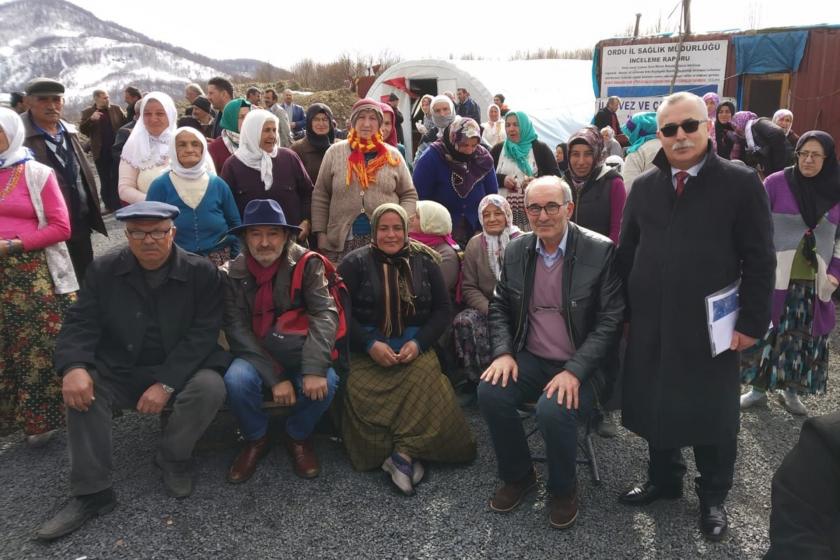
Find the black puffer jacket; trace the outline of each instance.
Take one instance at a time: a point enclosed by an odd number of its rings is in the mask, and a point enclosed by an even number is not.
[[[616,350],[625,307],[621,282],[613,264],[615,247],[608,238],[570,222],[564,261],[562,288],[564,305],[568,311],[566,316],[567,328],[576,352],[564,366],[582,382],[589,379],[603,399],[609,394],[613,381],[612,369],[605,366],[614,362],[612,355]],[[488,316],[492,354],[494,358],[504,354],[515,354],[525,347],[528,331],[528,309],[536,266],[536,237],[532,232],[513,239],[506,249],[502,273],[489,308]]]

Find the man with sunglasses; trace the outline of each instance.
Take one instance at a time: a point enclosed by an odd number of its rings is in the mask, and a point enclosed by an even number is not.
[[[55,367],[63,379],[62,390],[67,410],[67,433],[70,461],[70,501],[35,532],[40,540],[54,540],[75,530],[92,517],[110,512],[117,504],[112,484],[112,412],[114,408],[133,408],[142,414],[159,414],[168,403],[173,408],[154,458],[168,495],[181,498],[190,495],[193,485],[190,465],[193,448],[225,400],[225,388],[222,375],[232,359],[217,344],[223,318],[223,287],[221,275],[208,259],[181,250],[173,244],[178,207],[159,202],[144,201],[119,209],[114,216],[125,223],[129,247],[96,259],[89,268],[78,302],[70,309],[56,342]]]
[[[491,348],[495,359],[482,375],[478,391],[479,406],[490,430],[502,484],[489,501],[491,510],[503,513],[512,511],[538,483],[518,408],[536,400],[536,420],[545,443],[548,469],[549,525],[562,530],[574,524],[578,510],[578,491],[576,477],[577,427],[579,419],[587,420],[597,401],[606,399],[613,382],[605,372],[609,354],[615,351],[624,310],[621,282],[613,265],[614,247],[609,238],[569,222],[575,209],[569,184],[555,176],[545,176],[532,181],[525,193],[525,205],[532,232],[513,239],[505,250],[502,271],[488,314]]]
[[[624,492],[618,500],[628,505],[644,506],[661,498],[674,499],[682,496],[685,467],[680,448],[692,446],[699,476],[694,483],[700,503],[700,524],[703,535],[714,542],[723,538],[729,526],[724,502],[733,480],[740,412],[739,351],[749,348],[768,330],[775,264],[768,197],[755,171],[717,156],[708,137],[712,128],[703,99],[685,91],[665,98],[657,111],[658,136],[663,147],[654,159],[654,167],[638,177],[628,198],[623,217],[617,261],[627,292],[629,332],[623,381],[623,425],[649,442],[649,464],[647,480]],[[740,282],[738,315],[729,349],[713,357],[709,337],[705,297]]]

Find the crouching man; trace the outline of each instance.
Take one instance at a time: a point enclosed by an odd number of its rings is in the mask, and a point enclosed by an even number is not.
[[[316,254],[305,263],[300,295],[291,301],[290,291],[293,270],[307,249],[294,242],[301,229],[287,223],[281,206],[275,200],[253,200],[245,207],[242,225],[229,232],[241,235],[245,251],[230,263],[226,291],[225,333],[235,358],[224,377],[230,404],[246,443],[228,471],[228,482],[243,483],[254,474],[258,461],[269,451],[268,416],[261,408],[265,397],[291,410],[285,424],[284,443],[292,459],[294,471],[301,478],[315,478],[321,470],[311,440],[315,425],[333,400],[339,379],[331,364],[331,351],[335,343],[338,323],[338,311],[328,288],[323,262]],[[305,308],[309,329],[299,349],[293,344],[280,356],[281,349],[264,343],[278,316],[301,305]]]
[[[488,317],[491,347],[495,359],[482,375],[478,391],[479,406],[489,428],[503,484],[489,501],[492,511],[511,512],[538,483],[518,408],[524,403],[536,401],[536,420],[545,443],[547,457],[550,525],[555,528],[569,528],[577,517],[578,499],[576,475],[577,419],[587,419],[599,398],[612,386],[604,369],[616,347],[624,310],[621,282],[614,267],[614,246],[608,238],[569,222],[575,209],[569,185],[555,176],[533,180],[525,193],[525,207],[533,233],[524,234],[511,241],[505,252],[501,276],[489,307]]]
[[[96,259],[88,269],[79,300],[69,311],[56,342],[55,367],[63,379],[63,395],[67,410],[67,426],[70,463],[70,489],[73,499],[35,532],[38,539],[52,540],[76,530],[91,517],[110,512],[117,503],[112,485],[112,412],[114,408],[134,408],[142,414],[159,414],[170,401],[173,407],[153,462],[161,471],[166,492],[173,497],[189,497],[193,489],[190,462],[195,443],[209,425],[226,397],[222,375],[231,359],[217,344],[223,318],[222,275],[208,260],[174,247],[175,228],[172,223],[180,210],[165,203],[143,201],[118,210],[114,216],[124,223],[129,247]]]

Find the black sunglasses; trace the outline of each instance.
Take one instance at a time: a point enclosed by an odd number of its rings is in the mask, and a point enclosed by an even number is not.
[[[688,119],[680,123],[671,123],[663,126],[659,129],[664,137],[672,137],[676,135],[680,126],[687,133],[693,133],[697,131],[701,123],[707,122],[707,119],[702,120]]]

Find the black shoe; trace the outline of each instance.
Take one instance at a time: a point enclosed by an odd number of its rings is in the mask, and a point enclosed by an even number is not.
[[[50,519],[42,524],[35,532],[35,538],[44,541],[52,541],[73,532],[79,528],[88,520],[98,515],[103,515],[112,511],[117,503],[112,487],[94,494],[74,497]]]
[[[661,498],[670,499],[677,499],[683,496],[682,485],[674,487],[662,487],[655,485],[649,481],[647,481],[628,490],[619,496],[619,501],[624,504],[629,505],[647,505]]]
[[[728,528],[728,522],[727,511],[724,505],[712,506],[705,506],[701,504],[700,527],[703,534],[709,541],[717,542],[723,539],[727,532]]]
[[[185,498],[191,495],[193,491],[193,479],[189,461],[179,464],[165,463],[156,455],[154,459],[154,463],[161,471],[163,483],[168,495],[175,498]]]

